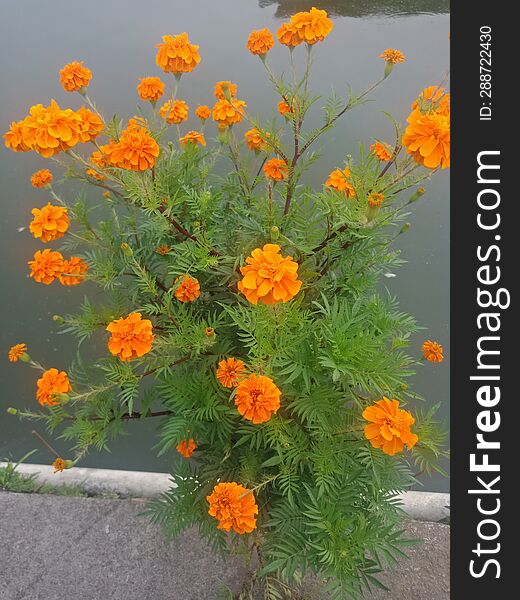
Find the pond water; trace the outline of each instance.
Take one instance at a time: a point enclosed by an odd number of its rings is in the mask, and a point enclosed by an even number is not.
[[[317,46],[311,81],[314,90],[327,96],[333,85],[338,94],[347,89],[346,82],[359,92],[379,77],[384,66],[378,56],[387,47],[399,48],[408,58],[376,92],[369,103],[350,112],[321,144],[322,159],[308,175],[309,182],[320,188],[329,172],[341,164],[346,154],[356,155],[359,140],[369,145],[375,137],[392,141],[393,127],[381,111],[389,111],[396,119],[404,123],[411,104],[423,87],[439,82],[449,67],[449,2],[445,0],[380,0],[322,1],[278,0],[193,0],[186,2],[159,0],[144,4],[135,0],[52,1],[25,0],[1,4],[0,71],[2,77],[0,127],[5,132],[12,120],[22,119],[31,105],[54,98],[62,105],[79,106],[79,96],[65,93],[58,82],[58,69],[71,60],[83,60],[94,73],[89,92],[106,115],[133,116],[138,98],[135,89],[139,77],[161,74],[155,64],[155,46],[164,34],[188,31],[192,42],[200,44],[202,61],[195,72],[183,78],[180,96],[193,107],[200,103],[212,103],[213,82],[229,79],[239,84],[239,95],[256,115],[269,115],[277,99],[266,83],[261,63],[249,54],[244,47],[249,31],[267,26],[274,32],[281,21],[294,12],[314,6],[328,10],[336,26],[326,42]],[[30,173],[47,165],[47,161],[33,153],[13,153],[1,146],[2,210],[0,216],[0,276],[3,286],[0,335],[2,393],[0,399],[0,457],[18,458],[27,451],[39,447],[31,461],[49,463],[53,458],[40,448],[31,433],[32,424],[4,414],[7,406],[34,407],[35,371],[6,362],[6,352],[13,343],[26,342],[33,358],[65,370],[74,351],[74,339],[58,335],[51,315],[74,312],[86,293],[94,300],[98,292],[91,284],[72,288],[37,285],[27,277],[27,262],[41,245],[20,227],[27,227],[31,208],[48,202],[45,192],[29,186]],[[402,309],[415,315],[425,331],[416,337],[412,350],[418,351],[423,337],[434,338],[445,345],[447,360],[441,365],[425,364],[411,383],[429,404],[441,402],[444,417],[449,415],[449,176],[447,171],[434,176],[423,199],[415,205],[409,232],[398,239],[407,264],[382,283],[401,300]],[[169,471],[174,455],[156,458],[153,422],[129,424],[128,435],[111,444],[112,453],[90,453],[83,462],[83,466]],[[269,55],[275,70],[287,70],[287,50],[278,46]],[[423,483],[427,489],[447,491],[449,480],[436,475]],[[58,450],[66,448],[58,440],[54,445]]]

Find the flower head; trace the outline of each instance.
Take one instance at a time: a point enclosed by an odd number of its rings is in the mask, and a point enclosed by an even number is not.
[[[64,261],[62,269],[62,272],[59,277],[60,283],[65,286],[74,286],[84,282],[84,277],[88,270],[88,264],[81,258],[73,256],[69,259]]]
[[[140,357],[146,354],[150,351],[154,337],[152,330],[152,324],[150,320],[142,319],[141,313],[135,312],[129,315],[125,318],[121,318],[111,322],[106,328],[111,334],[108,344],[108,348],[113,355],[117,355],[121,360],[126,361]]]
[[[254,55],[264,56],[274,45],[274,38],[270,30],[266,28],[254,31],[250,35],[246,44],[246,48]]]
[[[26,152],[32,149],[24,141],[24,131],[25,119],[17,122],[12,122],[9,130],[4,135],[5,143],[6,147],[10,149],[15,152]]]
[[[274,181],[281,181],[287,178],[288,172],[288,166],[286,162],[282,159],[272,158],[265,163],[263,169],[265,176]]]
[[[139,125],[132,120],[126,129],[122,132],[118,142],[101,147],[112,165],[126,170],[143,171],[154,166],[160,151],[158,143],[150,134],[145,127]]]
[[[228,81],[220,81],[215,84],[214,93],[215,97],[219,100],[225,100],[230,101],[231,98],[235,98],[237,93],[237,85]]]
[[[177,452],[183,456],[183,457],[188,458],[193,454],[197,446],[193,438],[190,438],[186,443],[186,440],[182,440],[176,447]]]
[[[32,175],[30,180],[33,187],[37,188],[41,188],[51,183],[53,179],[52,173],[47,169],[42,169],[37,171]]]
[[[27,347],[25,343],[21,343],[15,345],[11,347],[8,353],[8,357],[10,362],[16,362],[22,358],[27,352]]]
[[[443,361],[443,349],[441,345],[434,341],[426,340],[422,346],[423,357],[427,360],[431,362],[437,362],[439,363]]]
[[[393,152],[389,145],[381,142],[377,141],[369,147],[373,153],[378,159],[380,161],[384,162],[388,161],[392,158]]]
[[[80,142],[87,143],[95,139],[102,131],[104,127],[104,124],[98,114],[84,107],[80,107],[76,113],[81,117],[82,121],[80,129]]]
[[[34,217],[28,228],[35,238],[40,238],[44,243],[61,238],[68,229],[70,222],[67,212],[67,208],[62,206],[55,206],[50,203],[40,209],[35,208],[31,211]]]
[[[52,463],[52,467],[56,470],[54,470],[54,474],[64,471],[66,468],[66,462],[61,457],[57,457],[55,461]]]
[[[450,115],[450,93],[447,93],[444,88],[434,85],[435,86],[430,86],[424,89],[416,100],[412,104],[412,110],[418,109],[423,113],[433,111],[445,115]]]
[[[199,46],[190,43],[187,32],[174,36],[166,35],[162,37],[163,43],[157,45],[158,51],[156,57],[156,64],[166,72],[170,72],[176,75],[193,71],[200,62]]]
[[[412,155],[415,161],[427,168],[434,169],[439,167],[446,168],[450,166],[450,115],[433,111],[424,114],[417,108],[410,115],[407,120],[409,124],[404,133],[402,143],[406,147],[407,153]]]
[[[348,179],[350,176],[350,171],[348,167],[343,170],[337,169],[330,173],[325,185],[339,192],[344,192],[347,198],[354,198],[356,195],[354,188]]]
[[[189,131],[188,133],[179,139],[180,144],[183,146],[190,144],[197,146],[198,145],[206,146],[206,141],[203,133],[195,131]]]
[[[212,327],[206,327],[204,331],[205,336],[208,337],[213,337],[215,334],[215,329]]]
[[[255,517],[258,513],[258,509],[253,492],[248,490],[241,485],[234,482],[223,482],[216,485],[211,494],[206,499],[209,504],[209,515],[216,518],[219,522],[217,528],[227,531],[234,530],[237,534],[251,533],[256,527],[256,519]]]
[[[172,247],[166,244],[162,244],[157,247],[155,251],[156,251],[156,253],[162,256],[164,256],[168,254],[171,251]]]
[[[88,86],[92,77],[92,72],[88,68],[83,66],[83,61],[79,62],[75,61],[65,65],[60,71],[60,82],[63,88],[68,92],[73,92],[78,91]]]
[[[243,379],[237,386],[235,397],[235,405],[242,416],[255,424],[259,424],[267,421],[271,418],[272,414],[276,413],[280,407],[280,400],[281,392],[279,389],[269,377],[262,375],[256,375],[252,373],[247,379]]]
[[[310,11],[299,12],[292,16],[289,23],[283,24],[278,31],[277,35],[279,42],[290,47],[294,47],[303,42],[312,45],[325,39],[330,33],[334,26],[333,22],[329,19],[325,10],[317,9],[313,7]]]
[[[300,290],[303,282],[298,279],[298,263],[290,256],[282,256],[280,246],[273,244],[265,244],[262,249],[256,248],[246,260],[247,265],[240,268],[243,278],[238,284],[238,288],[252,304],[262,303],[271,304],[290,301]]]
[[[388,48],[381,54],[379,56],[384,59],[384,60],[393,64],[402,63],[404,62],[406,58],[405,55],[398,50],[390,48]]]
[[[377,208],[381,206],[384,200],[384,196],[382,193],[374,192],[373,192],[368,195],[368,205],[373,208]]]
[[[141,79],[137,87],[138,94],[140,98],[146,101],[154,102],[158,100],[163,96],[165,89],[165,85],[163,81],[158,77],[146,77]]]
[[[106,176],[92,168],[90,168],[85,171],[87,176],[97,180],[102,181],[107,179]]]
[[[180,277],[175,280],[175,283],[180,282],[177,288],[175,291],[175,295],[178,300],[182,302],[187,303],[192,302],[200,296],[200,286],[199,281],[195,278],[190,277],[187,273],[184,277]]]
[[[258,129],[254,128],[249,130],[244,134],[244,138],[249,149],[251,150],[260,151],[265,150],[268,146],[265,140],[271,136],[268,132],[260,132]]]
[[[207,120],[211,115],[211,109],[206,105],[200,105],[196,108],[195,112],[196,116],[203,121]]]
[[[231,357],[230,358],[220,361],[216,372],[216,376],[219,382],[225,387],[229,388],[236,387],[239,383],[246,375],[246,370],[244,362],[242,360]]]
[[[363,418],[370,423],[364,427],[365,436],[374,448],[381,448],[384,453],[392,456],[403,450],[405,443],[410,450],[418,441],[418,436],[410,431],[410,427],[415,423],[415,419],[410,412],[399,408],[399,401],[389,399],[383,396],[383,399],[365,409],[362,414]]]
[[[245,102],[241,100],[233,99],[233,103],[228,102],[226,99],[221,99],[217,101],[212,110],[212,117],[219,127],[226,127],[240,122],[243,118],[244,110],[247,106]]]
[[[179,124],[188,119],[189,107],[185,101],[181,100],[169,100],[160,108],[159,112],[160,116],[169,124]]]
[[[63,269],[64,261],[62,254],[56,251],[52,251],[48,248],[42,251],[37,251],[34,255],[33,260],[28,262],[31,269],[30,276],[38,282],[46,284],[50,284],[61,275]]]
[[[277,106],[279,114],[283,116],[287,115],[288,114],[294,113],[294,109],[284,100],[283,100],[279,102]]]
[[[277,32],[277,38],[280,43],[290,48],[293,48],[301,44],[303,40],[301,38],[297,30],[288,23],[283,23],[280,27]]]
[[[40,405],[45,406],[45,405],[52,406],[59,404],[59,400],[56,396],[60,394],[66,394],[72,390],[67,373],[63,371],[59,371],[55,368],[52,368],[45,371],[40,379],[37,380],[37,390],[36,397]]]

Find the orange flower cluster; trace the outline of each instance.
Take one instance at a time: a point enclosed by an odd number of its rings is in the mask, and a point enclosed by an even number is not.
[[[65,91],[70,92],[79,91],[88,86],[92,77],[92,72],[88,68],[83,66],[83,62],[75,61],[64,66],[60,71],[60,82]]]
[[[265,140],[271,136],[268,132],[260,132],[258,129],[254,128],[249,130],[244,134],[244,138],[249,149],[256,151],[262,151],[267,149],[268,145]]]
[[[199,145],[206,146],[206,141],[204,136],[202,133],[195,131],[189,131],[188,133],[179,139],[179,141],[182,146],[186,146],[187,144],[191,144],[196,146]]]
[[[256,304],[260,301],[265,304],[271,304],[290,301],[300,290],[303,282],[298,279],[298,265],[291,256],[282,257],[280,245],[272,244],[265,244],[262,249],[256,248],[246,260],[247,265],[240,268],[243,278],[238,284],[238,288],[252,304]]]
[[[61,253],[56,251],[52,251],[49,249],[44,249],[46,250],[36,252],[32,261],[27,262],[31,268],[30,275],[35,281],[49,285],[59,278],[62,272],[64,263],[64,259]]]
[[[187,32],[175,36],[167,35],[162,37],[163,43],[157,45],[158,51],[156,57],[156,64],[166,72],[170,72],[176,75],[193,71],[200,62],[199,46],[190,43]]]
[[[91,141],[101,132],[103,125],[100,118],[94,113],[83,107],[76,111],[69,109],[61,109],[54,99],[47,108],[41,104],[31,107],[29,115],[21,121],[12,123],[9,131],[4,134],[6,146],[16,152],[33,150],[47,158],[54,156],[60,152],[69,150],[79,143]]]
[[[169,100],[160,108],[159,112],[160,116],[169,124],[179,124],[188,119],[189,107],[185,101],[181,100]]]
[[[187,273],[184,277],[180,277],[175,280],[175,283],[180,282],[175,292],[176,298],[180,301],[186,303],[192,302],[200,296],[200,286],[199,281],[195,278],[190,277]]]
[[[274,38],[270,30],[266,28],[251,32],[246,44],[246,48],[253,54],[263,57],[274,45]]]
[[[364,434],[374,448],[381,448],[385,453],[392,456],[403,450],[405,443],[410,450],[418,441],[418,436],[410,431],[410,427],[415,423],[415,419],[410,412],[399,408],[399,401],[389,399],[383,396],[383,399],[377,402],[363,411],[362,417],[370,423],[364,429]]]
[[[43,373],[42,377],[37,380],[37,390],[36,397],[40,405],[54,406],[59,404],[59,399],[55,397],[60,394],[67,394],[72,389],[66,372],[52,368],[47,370]]]
[[[373,192],[369,194],[368,199],[368,205],[373,208],[377,208],[381,206],[384,200],[384,195],[381,193],[375,192]]]
[[[431,362],[437,362],[439,363],[443,361],[443,349],[441,345],[434,341],[426,340],[422,346],[423,357],[427,360]]]
[[[350,176],[350,171],[348,167],[343,170],[337,169],[330,173],[329,177],[325,183],[326,186],[334,189],[339,192],[344,192],[347,198],[355,198],[356,194],[354,188],[348,179]]]
[[[379,141],[377,141],[369,147],[373,153],[378,159],[380,161],[384,162],[389,161],[392,157],[393,153],[391,149],[388,144],[383,143]]]
[[[266,162],[263,168],[264,174],[270,179],[274,181],[281,181],[287,178],[288,172],[288,166],[286,162],[282,159],[272,158]]]
[[[280,407],[280,400],[281,392],[270,377],[262,375],[256,375],[252,373],[247,379],[243,379],[237,386],[235,397],[235,405],[242,416],[254,424],[259,424],[267,421],[271,418],[272,414],[276,413]]]
[[[159,77],[147,77],[141,79],[137,87],[138,94],[140,98],[146,101],[155,102],[160,99],[163,95],[165,90],[165,85]]]
[[[227,531],[234,530],[237,534],[251,533],[256,527],[256,519],[255,517],[258,513],[258,507],[255,501],[253,492],[234,482],[224,482],[216,485],[210,495],[205,498],[209,504],[209,515],[216,518],[219,522],[217,528]]]
[[[112,165],[123,169],[137,171],[144,171],[154,166],[160,151],[159,145],[142,123],[132,119],[129,123],[127,128],[122,132],[118,142],[113,142],[100,148],[106,154],[107,158]]]
[[[207,120],[211,115],[211,109],[206,105],[199,105],[195,111],[196,116],[203,121]]]
[[[230,388],[238,386],[239,382],[246,376],[246,370],[244,362],[242,360],[231,357],[227,359],[220,361],[216,372],[216,376],[219,382],[225,387]]]
[[[69,259],[64,261],[63,264],[62,271],[58,279],[61,284],[65,286],[71,286],[78,285],[83,282],[88,269],[88,264],[81,258],[73,256]]]
[[[50,202],[40,209],[36,208],[32,209],[32,213],[34,217],[28,228],[35,238],[40,238],[44,243],[58,239],[62,237],[68,229],[70,222],[67,212],[67,208],[62,206],[53,206]]]
[[[320,10],[313,7],[309,12],[299,12],[292,16],[289,23],[283,23],[277,33],[277,37],[280,43],[291,48],[297,46],[303,42],[312,45],[325,39],[330,33],[334,26],[333,22],[329,19],[325,10]]]
[[[245,101],[233,99],[232,103],[223,98],[217,101],[212,110],[212,118],[217,124],[219,128],[227,127],[240,122],[243,117],[244,111],[247,106]]]
[[[288,114],[294,113],[294,109],[288,103],[283,100],[279,102],[277,106],[279,114],[283,116],[287,115]]]
[[[37,188],[41,188],[51,183],[53,179],[52,173],[47,169],[43,169],[38,171],[37,171],[32,175],[30,180],[33,187]]]
[[[8,357],[10,362],[16,362],[22,358],[27,352],[27,347],[25,343],[21,343],[15,345],[11,347],[8,353]]]
[[[150,320],[142,319],[141,313],[135,312],[126,317],[112,321],[106,328],[111,334],[108,344],[108,348],[113,355],[117,355],[123,361],[128,361],[142,356],[146,354],[150,351],[154,337],[152,330],[152,324]]]
[[[182,440],[176,447],[177,452],[183,456],[183,457],[188,458],[193,454],[197,446],[193,438],[190,438],[187,443],[186,440]]]
[[[64,471],[66,467],[66,463],[61,457],[57,457],[51,466],[55,469],[53,474]]]
[[[409,124],[405,131],[402,142],[407,149],[407,153],[412,155],[415,161],[427,168],[434,169],[439,167],[443,169],[450,167],[450,115],[434,110],[424,114],[417,107],[410,115],[407,120]]]
[[[379,56],[384,59],[384,60],[393,64],[403,63],[406,58],[404,54],[398,50],[390,48],[388,48]]]

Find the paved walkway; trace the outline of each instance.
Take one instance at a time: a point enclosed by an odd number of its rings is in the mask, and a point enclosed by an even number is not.
[[[164,542],[160,529],[139,515],[145,505],[140,500],[111,500],[0,492],[0,600],[214,600],[222,583],[236,588],[244,571],[238,560],[217,558],[194,532],[186,532],[168,545]],[[423,538],[426,543],[409,548],[410,560],[404,560],[395,572],[384,575],[383,580],[392,591],[388,593],[378,591],[366,598],[372,600],[449,600],[449,526],[439,524],[412,521],[407,524],[408,537]]]

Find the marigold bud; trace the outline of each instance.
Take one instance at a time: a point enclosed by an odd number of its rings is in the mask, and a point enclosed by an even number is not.
[[[11,415],[16,415],[18,412],[18,410],[12,407],[8,407],[10,408],[7,408],[7,413]]]
[[[386,61],[385,63],[384,78],[386,78],[389,76],[393,69],[395,65],[394,64],[392,61]]]
[[[278,227],[276,226],[272,226],[271,229],[271,239],[273,240],[277,240],[279,237],[280,232]]]
[[[60,324],[64,323],[64,318],[62,316],[58,315],[53,315],[52,320]]]
[[[407,222],[402,227],[400,231],[400,234],[406,233],[410,228],[411,227],[411,223]]]
[[[120,247],[123,253],[127,256],[132,256],[133,254],[133,252],[130,246],[125,242],[121,243]]]
[[[423,195],[427,192],[426,191],[424,187],[421,187],[417,189],[410,198],[409,203],[412,203],[416,201]]]

